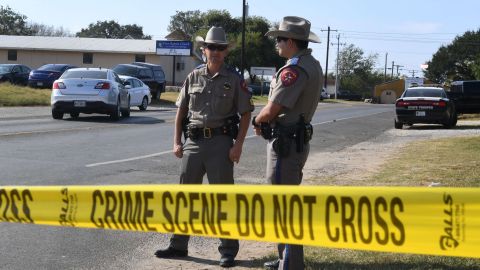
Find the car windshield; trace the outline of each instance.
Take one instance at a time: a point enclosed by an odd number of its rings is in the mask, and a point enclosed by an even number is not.
[[[137,71],[138,69],[134,67],[120,65],[118,66],[117,66],[113,69],[117,74],[130,76],[135,77],[137,76]]]
[[[48,65],[44,65],[38,68],[38,70],[47,71],[52,71],[61,72],[62,70],[65,66],[63,65],[47,64]]]
[[[61,77],[61,79],[80,78],[99,79],[107,79],[107,73],[106,71],[88,70],[72,70],[65,72]]]
[[[0,66],[0,73],[6,73],[10,72],[13,66],[1,65]]]
[[[409,89],[405,92],[404,97],[445,97],[444,92],[443,90],[436,89],[416,88],[414,89]]]

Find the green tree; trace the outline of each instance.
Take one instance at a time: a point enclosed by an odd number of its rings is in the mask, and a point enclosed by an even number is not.
[[[27,16],[18,13],[14,11],[8,6],[4,7],[5,6],[0,6],[0,35],[31,35],[31,29],[27,25]]]
[[[187,12],[180,11],[176,11],[175,15],[171,16],[170,23],[168,27],[168,31],[172,32],[176,30],[181,30],[189,36],[192,37],[198,32],[203,25],[202,14],[198,9],[194,11],[185,11]]]
[[[206,12],[201,12],[197,10],[184,12],[178,11],[171,19],[168,28],[169,31],[181,30],[191,36],[193,41],[196,36],[204,37],[211,26],[222,26],[226,31],[228,40],[233,41],[236,45],[230,52],[226,62],[233,67],[240,67],[241,63],[241,42],[242,18],[232,18],[229,12],[225,10],[210,10]],[[266,32],[270,29],[272,25],[269,21],[262,17],[257,16],[247,17],[246,24],[245,51],[245,68],[249,71],[251,66],[274,66],[278,68],[284,65],[285,60],[281,59],[275,51],[275,40],[264,36]]]
[[[339,89],[349,90],[361,94],[365,97],[371,97],[372,95],[374,86],[383,81],[383,74],[375,71],[374,68],[378,55],[376,54],[365,56],[363,50],[351,44],[340,51],[339,56],[339,73],[340,85]]]
[[[237,34],[241,32],[241,26],[242,24],[240,19],[232,18],[229,12],[225,10],[210,10],[202,15],[204,28],[209,28],[212,26],[219,26],[223,27],[226,33],[230,35]]]
[[[428,63],[428,67],[425,72],[425,76],[432,81],[438,83],[443,83],[458,80],[470,80],[479,78],[479,74],[475,71],[480,63],[480,30],[475,31],[467,31],[462,35],[455,38],[452,43],[446,46],[441,46]]]
[[[81,31],[76,33],[77,38],[78,37],[103,38],[112,39],[122,39],[128,37],[135,39],[151,39],[151,35],[144,35],[143,31],[143,27],[139,26],[135,24],[131,25],[121,25],[115,21],[111,20],[109,21],[98,21],[94,24],[92,23],[86,28],[82,28]]]

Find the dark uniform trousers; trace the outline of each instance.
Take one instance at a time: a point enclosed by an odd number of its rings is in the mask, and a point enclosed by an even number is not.
[[[268,141],[267,148],[267,180],[273,185],[300,185],[302,181],[303,175],[302,171],[308,157],[310,147],[308,143],[304,144],[303,152],[298,153],[296,150],[296,144],[294,141],[291,143],[288,157],[279,157],[273,148],[273,140]],[[304,269],[304,254],[302,245],[282,244],[278,244],[278,249],[280,261],[279,270],[295,270]]]
[[[233,171],[233,163],[229,157],[229,151],[233,145],[233,140],[230,136],[224,135],[219,135],[209,138],[200,138],[195,140],[187,139],[184,145],[181,169],[180,184],[201,184],[206,172],[209,184],[234,184]],[[218,249],[222,256],[226,255],[235,257],[239,249],[239,244],[238,240],[224,239],[220,239],[221,243]],[[170,246],[179,250],[188,250],[189,235],[178,235],[174,234],[170,241]]]

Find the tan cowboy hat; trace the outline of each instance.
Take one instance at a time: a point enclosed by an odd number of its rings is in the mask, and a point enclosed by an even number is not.
[[[231,49],[235,47],[235,43],[228,42],[226,36],[224,29],[221,27],[216,27],[214,26],[209,29],[204,40],[200,35],[195,38],[196,43],[201,47],[203,47],[207,44],[211,44],[226,45]]]
[[[314,33],[310,31],[311,23],[307,20],[303,18],[294,16],[286,16],[280,24],[279,29],[270,31],[265,34],[266,36],[279,37],[284,37],[294,39],[307,41],[317,43],[321,42],[319,37]]]

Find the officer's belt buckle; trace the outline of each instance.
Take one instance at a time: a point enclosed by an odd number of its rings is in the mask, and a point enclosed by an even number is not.
[[[212,136],[212,132],[210,128],[203,128],[203,132],[204,138],[211,138]]]

